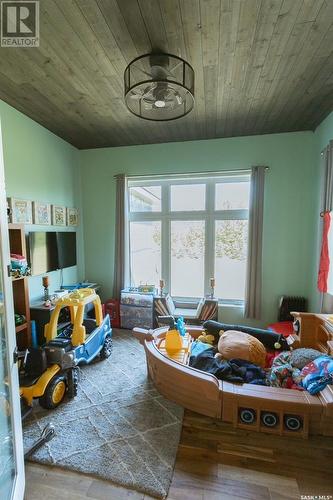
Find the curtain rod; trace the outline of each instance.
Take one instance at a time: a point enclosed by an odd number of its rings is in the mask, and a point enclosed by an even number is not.
[[[154,177],[158,178],[169,177],[185,177],[190,175],[211,176],[225,174],[232,174],[239,173],[243,174],[247,173],[251,173],[251,168],[247,169],[225,170],[212,171],[200,172],[194,171],[183,173],[177,173],[155,174],[141,174],[125,175],[128,177],[143,178],[145,177],[150,178]],[[120,177],[126,174],[115,174],[113,177],[115,178]],[[265,165],[265,171],[269,171],[270,167]],[[260,166],[259,164],[255,166]]]

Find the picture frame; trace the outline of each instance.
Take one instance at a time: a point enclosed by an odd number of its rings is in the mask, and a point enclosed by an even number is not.
[[[76,208],[67,208],[67,225],[70,226],[77,226],[78,224],[78,209]]]
[[[39,202],[35,201],[32,203],[33,213],[33,220],[34,224],[41,225],[51,225],[51,205],[47,203]]]
[[[12,198],[8,198],[8,203],[10,211],[10,219],[12,223],[19,224],[32,224],[32,202],[29,200],[25,200],[18,198],[10,197]]]
[[[57,205],[52,205],[52,224],[56,226],[65,226],[66,224],[66,208],[65,206]]]

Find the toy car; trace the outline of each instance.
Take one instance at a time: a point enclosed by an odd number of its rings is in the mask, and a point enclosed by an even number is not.
[[[78,382],[78,365],[89,363],[99,355],[103,359],[108,358],[112,351],[112,332],[109,315],[103,317],[100,299],[93,289],[80,289],[58,300],[49,323],[45,325],[44,334],[46,342],[43,348],[37,349],[30,348],[26,351],[20,370],[20,391],[24,406],[31,407],[34,398],[38,398],[42,407],[50,409],[54,408],[62,402],[66,394],[71,398],[76,397]],[[58,334],[57,329],[60,310],[65,307],[69,307],[71,322]],[[84,312],[85,306],[92,301],[95,312],[95,319],[84,319]]]

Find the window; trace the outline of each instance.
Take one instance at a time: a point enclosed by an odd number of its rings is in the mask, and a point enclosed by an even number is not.
[[[216,183],[215,190],[215,206],[216,210],[228,210],[243,209],[247,209],[249,205],[249,190],[250,186],[249,182],[235,182],[233,178],[229,177],[223,182]]]
[[[147,186],[143,187],[137,186],[139,187],[132,187],[129,189],[130,211],[133,212],[157,212],[161,210],[161,186]]]
[[[234,303],[244,300],[246,273],[248,229],[248,215],[250,184],[250,172],[238,172],[211,176],[199,175],[195,177],[185,176],[141,178],[132,178],[128,179],[130,262],[131,285],[154,284],[158,287],[160,278],[165,279],[166,287],[173,297],[186,298],[198,298],[210,293],[210,278],[215,277],[216,283],[215,296],[224,301]]]
[[[215,220],[215,265],[216,287],[215,291],[217,296],[228,300],[229,299],[244,300],[246,268],[247,244],[248,224],[248,220],[238,220]]]
[[[205,184],[180,184],[176,185],[171,185],[170,189],[171,193],[171,202],[170,211],[188,211],[205,210]]]
[[[130,221],[130,257],[132,281],[137,284],[142,283],[150,283],[154,284],[158,283],[161,275],[161,221]]]
[[[170,281],[171,289],[170,287],[171,296],[188,297],[190,290],[193,297],[200,297],[204,295],[204,281],[205,231],[205,221],[196,221],[172,220],[170,233],[171,237],[170,246],[170,273],[171,277]]]

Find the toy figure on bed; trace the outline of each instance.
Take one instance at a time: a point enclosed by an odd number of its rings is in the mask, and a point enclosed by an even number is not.
[[[200,342],[204,342],[202,343],[208,344],[212,346],[215,344],[216,344],[216,339],[215,335],[208,334],[205,332],[204,332],[196,339]]]

